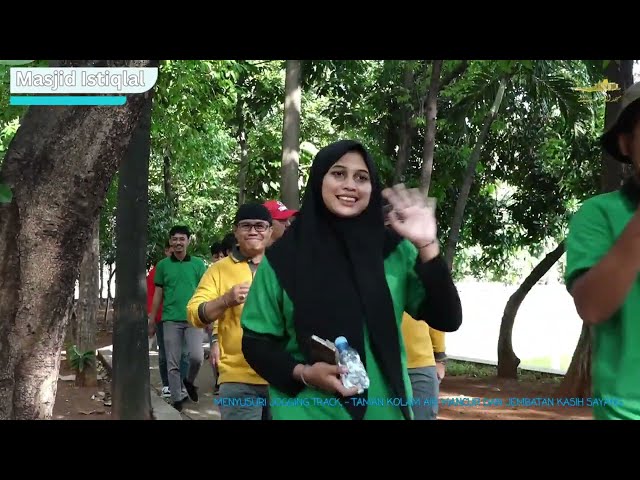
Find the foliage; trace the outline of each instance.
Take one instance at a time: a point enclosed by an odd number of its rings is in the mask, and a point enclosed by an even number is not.
[[[0,166],[1,166],[9,145],[15,134],[19,126],[19,120],[26,111],[27,107],[23,106],[14,106],[10,105],[10,68],[16,66],[21,66],[37,62],[32,66],[40,66],[46,63],[42,61],[26,60],[0,60]],[[9,186],[0,182],[0,205],[4,203],[8,203],[12,201],[13,195]]]
[[[67,350],[68,361],[71,368],[78,372],[82,372],[86,368],[95,366],[96,362],[96,356],[94,351],[90,350],[85,352],[81,352],[75,344],[67,347],[66,352]]]
[[[12,192],[9,186],[5,184],[0,183],[0,204],[5,203],[10,203],[12,199]]]
[[[492,105],[500,78],[510,78],[503,103],[483,148],[470,193],[455,264],[456,275],[515,282],[531,262],[543,255],[565,234],[567,221],[581,201],[597,190],[600,160],[597,138],[602,130],[606,92],[588,87],[604,84],[603,61],[479,61],[470,61],[463,74],[443,85],[439,93],[435,156],[430,194],[437,198],[441,241],[445,242],[466,166],[488,110]],[[246,135],[248,162],[246,197],[249,202],[279,197],[282,142],[285,61],[279,60],[163,60],[155,93],[152,121],[149,185],[149,266],[162,258],[164,243],[171,225],[187,224],[193,232],[191,252],[209,259],[209,244],[229,232],[237,205],[240,162],[240,135]],[[425,128],[424,103],[430,83],[431,62],[426,60],[306,60],[302,62],[302,101],[299,184],[302,197],[313,155],[326,144],[339,138],[361,139],[370,151],[386,185],[393,179],[399,141],[399,126],[406,111],[413,121],[410,155],[405,176],[408,186],[419,185]],[[0,67],[0,152],[2,156],[17,128],[25,107],[8,107],[8,67]],[[115,258],[114,244],[117,180],[115,176],[101,212],[100,236],[102,261],[112,263]],[[442,67],[443,80],[460,66],[461,61],[445,60]],[[413,77],[410,87],[405,86],[404,77],[408,71]],[[7,189],[0,186],[0,201],[8,199]]]
[[[568,219],[578,201],[595,191],[600,161],[597,138],[601,130],[604,103],[598,99],[589,103],[573,88],[593,80],[581,62],[538,62],[510,64],[511,79],[497,119],[494,123],[483,149],[465,214],[461,246],[456,255],[455,270],[459,276],[471,275],[481,278],[516,282],[522,275],[514,266],[528,257],[540,258],[564,235]],[[441,198],[441,225],[450,221],[468,156],[496,88],[482,82],[494,83],[501,66],[485,62],[472,62],[467,76],[443,92],[438,134],[437,165],[447,165],[447,172],[434,173],[434,193]],[[460,121],[464,126],[464,136],[460,136]]]

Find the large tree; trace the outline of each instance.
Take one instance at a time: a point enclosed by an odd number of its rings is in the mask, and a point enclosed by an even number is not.
[[[108,186],[127,149],[147,94],[129,95],[126,104],[119,107],[31,107],[22,119],[21,125],[10,144],[0,171],[0,182],[8,185],[13,193],[12,202],[0,206],[0,419],[45,419],[51,417],[55,399],[61,347],[80,264],[92,233],[92,227],[104,201]],[[147,67],[151,60],[61,61],[62,66]]]

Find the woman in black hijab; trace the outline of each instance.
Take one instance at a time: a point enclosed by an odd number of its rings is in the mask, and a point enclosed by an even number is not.
[[[446,332],[456,331],[461,324],[461,304],[448,268],[439,252],[434,212],[420,195],[412,194],[401,185],[383,192],[373,162],[365,148],[358,142],[343,139],[320,150],[313,162],[301,209],[293,226],[268,250],[257,272],[243,310],[243,353],[249,364],[269,383],[273,419],[410,419],[412,399],[400,326],[404,310],[418,321],[426,321],[435,329]],[[312,334],[331,341],[342,335],[360,355],[370,379],[370,388],[357,396],[355,389],[344,388],[339,378],[340,367],[316,360],[312,350]],[[385,229],[383,214],[383,193],[393,210],[389,218],[391,229]]]

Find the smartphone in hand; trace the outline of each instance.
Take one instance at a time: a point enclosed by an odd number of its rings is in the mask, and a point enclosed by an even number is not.
[[[333,365],[338,365],[338,354],[337,349],[331,341],[322,339],[314,334],[311,338],[311,359],[312,363],[319,362],[324,362]]]

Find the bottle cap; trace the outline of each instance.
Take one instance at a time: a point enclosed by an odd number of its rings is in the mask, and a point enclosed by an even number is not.
[[[341,350],[347,347],[348,345],[347,339],[343,336],[340,336],[336,338],[334,342],[335,346],[340,350]]]

